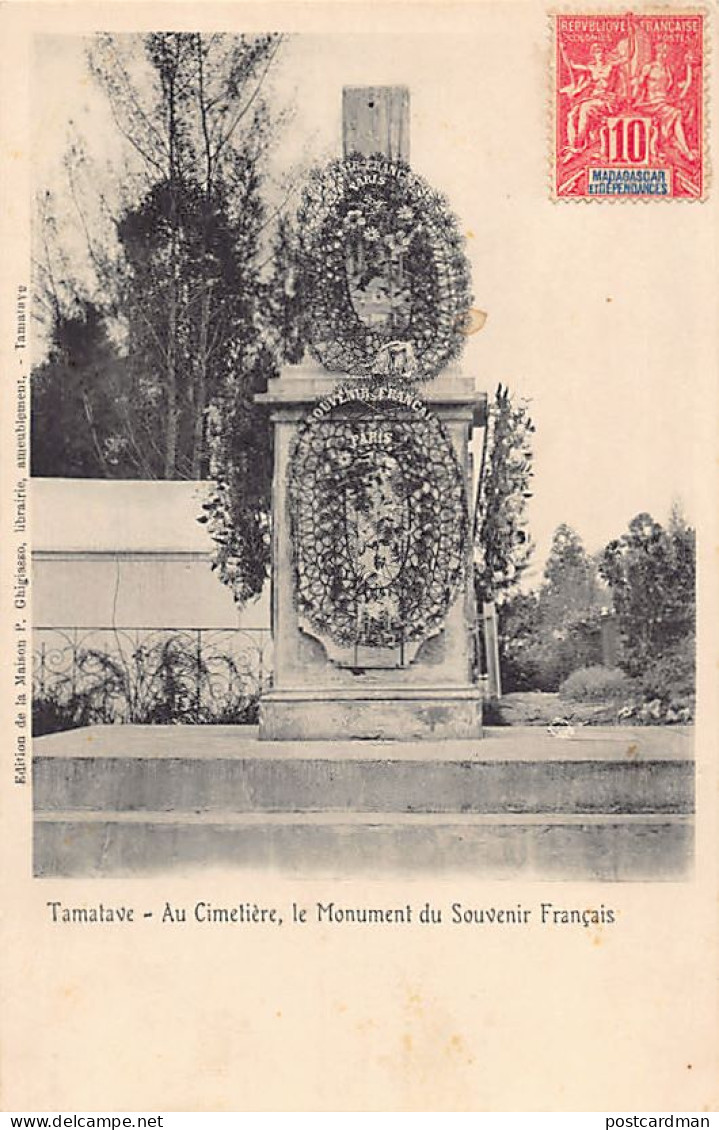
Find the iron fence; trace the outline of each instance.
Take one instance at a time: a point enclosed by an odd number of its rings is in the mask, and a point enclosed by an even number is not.
[[[40,733],[98,722],[167,723],[193,724],[255,721],[260,694],[272,683],[272,643],[270,630],[257,628],[55,627],[35,627],[33,634],[33,731]]]

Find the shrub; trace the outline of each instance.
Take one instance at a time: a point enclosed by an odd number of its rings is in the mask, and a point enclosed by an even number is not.
[[[636,693],[634,699],[620,713],[622,720],[637,724],[662,724],[689,723],[693,721],[695,709],[695,640],[693,635],[688,635],[675,646],[672,651],[646,663],[644,669],[635,681]]]
[[[527,643],[518,658],[524,684],[515,688],[556,692],[565,679],[574,671],[595,666],[601,658],[600,634],[583,625],[573,625],[564,632],[544,632],[541,637]]]
[[[685,705],[687,700],[693,700],[695,693],[695,640],[693,635],[685,638],[671,653],[664,655],[649,663],[639,679],[642,695],[645,700],[658,700],[668,705],[675,703]]]
[[[679,509],[674,507],[667,530],[646,513],[639,514],[630,524],[628,531],[605,548],[599,570],[612,589],[613,603],[618,616],[624,644],[623,664],[631,674],[641,678],[657,656],[669,656],[682,647],[685,637],[693,635],[695,620],[695,533],[685,522]]]
[[[57,689],[51,689],[43,694],[33,696],[32,707],[32,734],[37,737],[48,734],[90,725],[95,720],[91,702],[85,694],[64,695]]]
[[[33,699],[33,732],[35,736],[97,724],[255,724],[258,719],[259,700],[265,681],[254,669],[246,669],[242,657],[210,651],[199,657],[181,633],[155,643],[137,645],[129,649],[117,648],[113,653],[95,648],[77,650],[73,655],[72,675],[65,674],[51,687],[36,687]]]
[[[581,702],[603,702],[626,698],[632,691],[632,682],[624,672],[617,668],[610,668],[598,665],[578,669],[571,673],[560,686],[559,693],[563,699]]]

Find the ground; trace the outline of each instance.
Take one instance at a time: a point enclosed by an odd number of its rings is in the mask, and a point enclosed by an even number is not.
[[[573,724],[608,725],[617,725],[619,720],[617,714],[623,703],[606,704],[576,703],[561,699],[557,693],[537,692],[518,692],[505,695],[498,704],[485,704],[485,717],[487,724],[494,725],[531,726],[544,726],[563,721]]]

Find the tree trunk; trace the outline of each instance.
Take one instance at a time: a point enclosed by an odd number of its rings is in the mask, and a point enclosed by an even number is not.
[[[168,338],[166,368],[166,422],[164,479],[173,479],[176,473],[178,426],[177,367],[177,305],[176,282],[175,277],[171,278],[168,311]],[[173,263],[173,275],[175,269]]]
[[[195,395],[194,402],[192,467],[192,478],[196,480],[201,479],[205,450],[204,414],[206,409],[208,356],[208,337],[212,283],[206,280],[202,299]]]
[[[168,309],[168,336],[166,366],[166,396],[165,479],[174,479],[176,475],[177,459],[178,425],[177,335],[178,329],[178,241],[176,137],[175,75],[170,67],[167,76],[169,165],[171,252]]]
[[[201,479],[205,452],[205,411],[207,402],[209,325],[211,297],[213,282],[204,275],[202,292],[197,363],[195,369],[193,409],[191,476],[196,480]],[[212,190],[212,154],[207,107],[205,99],[203,45],[202,36],[198,34],[195,41],[197,54],[198,78],[198,103],[204,146],[204,195],[203,246],[202,261],[203,273],[208,270],[208,224],[210,219]]]

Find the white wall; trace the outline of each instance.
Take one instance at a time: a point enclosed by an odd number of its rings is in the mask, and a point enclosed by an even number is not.
[[[270,627],[269,584],[260,598],[239,613],[231,594],[210,569],[212,542],[204,526],[197,522],[206,486],[200,483],[50,479],[32,479],[30,496],[33,561],[33,621],[36,626],[94,627],[125,626],[170,627]]]

